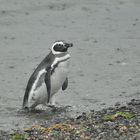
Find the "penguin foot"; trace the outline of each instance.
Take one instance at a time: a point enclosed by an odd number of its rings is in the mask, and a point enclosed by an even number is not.
[[[26,113],[41,113],[43,110],[38,109],[34,108],[24,107],[22,110]]]
[[[60,108],[55,106],[55,105],[46,105],[51,108],[54,113],[56,111]]]

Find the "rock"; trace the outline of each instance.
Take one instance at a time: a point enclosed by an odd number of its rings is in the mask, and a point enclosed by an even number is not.
[[[119,131],[122,133],[124,133],[128,132],[128,128],[125,126],[121,126],[123,127],[120,127]]]
[[[138,133],[135,138],[135,140],[140,140],[140,133]]]

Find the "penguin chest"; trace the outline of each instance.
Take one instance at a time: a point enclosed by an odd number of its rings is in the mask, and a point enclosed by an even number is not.
[[[55,69],[52,75],[51,76],[51,94],[55,94],[62,86],[67,76],[68,70],[69,60],[65,61],[60,63],[59,64]]]

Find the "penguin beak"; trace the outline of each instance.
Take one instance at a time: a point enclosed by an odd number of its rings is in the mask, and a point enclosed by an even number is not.
[[[74,46],[73,45],[72,43],[71,43],[65,43],[65,47],[69,48]]]

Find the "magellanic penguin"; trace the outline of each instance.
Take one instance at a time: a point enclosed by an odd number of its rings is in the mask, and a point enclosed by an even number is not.
[[[67,75],[70,56],[68,52],[68,48],[72,47],[74,45],[71,43],[67,43],[64,41],[57,41],[52,45],[50,53],[49,53],[46,57],[38,66],[33,73],[29,79],[26,89],[23,101],[23,108],[26,109],[35,109],[36,106],[40,104],[46,105],[48,104],[55,105],[54,96],[56,94],[61,87],[63,91],[64,90],[67,88],[68,84],[68,79]]]

